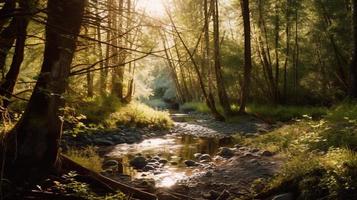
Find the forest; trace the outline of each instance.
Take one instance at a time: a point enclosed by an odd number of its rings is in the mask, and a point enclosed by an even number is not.
[[[132,200],[197,200],[201,199],[214,200],[357,200],[357,0],[113,0],[0,0],[0,200]]]

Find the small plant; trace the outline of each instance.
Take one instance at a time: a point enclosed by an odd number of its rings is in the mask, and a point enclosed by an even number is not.
[[[62,176],[66,183],[61,183],[57,181],[54,181],[55,186],[54,187],[55,190],[61,191],[61,193],[67,193],[80,198],[88,200],[122,200],[126,199],[125,195],[123,193],[119,192],[115,194],[107,194],[103,196],[97,194],[91,190],[90,186],[86,183],[80,182],[76,180],[76,176],[77,176],[76,172],[69,172],[69,173]]]

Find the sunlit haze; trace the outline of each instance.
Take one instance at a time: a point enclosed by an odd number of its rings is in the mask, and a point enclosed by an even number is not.
[[[165,15],[165,13],[164,0],[138,0],[138,7],[141,9],[146,11],[146,13],[153,17],[161,17]]]

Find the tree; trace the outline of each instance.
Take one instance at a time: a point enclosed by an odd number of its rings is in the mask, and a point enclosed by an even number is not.
[[[64,1],[52,0],[48,0],[47,7],[47,11],[48,15],[46,29],[46,42],[45,46],[44,59],[39,77],[30,100],[22,117],[13,129],[8,133],[5,141],[6,171],[10,178],[23,180],[30,177],[43,175],[52,170],[56,169],[59,163],[58,159],[59,145],[62,132],[62,119],[63,109],[65,102],[64,94],[68,84],[68,79],[70,72],[70,68],[76,47],[77,38],[80,30],[85,4],[85,0],[68,0]]]
[[[251,55],[252,57],[251,48],[251,34],[250,21],[250,17],[249,0],[241,0],[241,6],[243,18],[244,30],[244,80],[241,93],[241,97],[240,108],[239,112],[241,113],[245,113],[246,103],[247,105],[247,100],[249,96],[250,88],[251,76],[252,66],[252,62]]]
[[[355,98],[357,98],[357,0],[352,0],[352,29],[353,43],[353,47],[352,60],[350,66],[350,97]]]
[[[232,113],[229,100],[226,89],[224,80],[223,79],[221,62],[220,41],[219,17],[219,11],[218,0],[213,0],[213,12],[214,42],[214,61],[216,80],[216,84],[218,92],[219,101],[223,108],[226,115],[231,115]]]

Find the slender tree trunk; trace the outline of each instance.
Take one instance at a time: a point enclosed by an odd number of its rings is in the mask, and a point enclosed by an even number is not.
[[[189,56],[190,60],[191,60],[194,67],[194,69],[198,78],[199,85],[205,99],[207,105],[210,109],[212,113],[216,120],[224,121],[225,119],[218,111],[215,104],[213,96],[208,93],[207,93],[203,80],[202,76],[196,61],[193,54],[191,52],[183,39],[174,22],[169,12],[167,10],[167,13],[169,17],[172,24],[173,28]]]
[[[0,96],[4,97],[2,106],[6,109],[9,106],[10,102],[10,98],[11,98],[20,72],[20,68],[24,58],[24,51],[27,31],[27,27],[29,23],[29,17],[24,16],[26,17],[16,17],[14,18],[16,26],[16,32],[12,34],[16,34],[16,44],[14,53],[11,65],[9,70],[5,78],[2,82],[0,86]],[[30,8],[29,7],[30,1],[24,1],[20,3],[20,7],[25,10],[29,10]]]
[[[299,17],[299,11],[298,4],[297,0],[295,0],[295,38],[295,43],[294,62],[294,99],[296,104],[298,100],[298,94],[299,76],[299,56],[300,52],[299,41],[298,29],[299,21],[298,23]]]
[[[218,0],[214,0],[213,18],[214,24],[214,54],[215,68],[216,82],[218,93],[220,103],[223,108],[225,114],[228,116],[232,114],[232,112],[224,81],[223,79],[221,63],[220,42],[220,37],[219,30],[220,32],[219,25],[219,11]]]
[[[0,16],[4,16],[9,15],[13,12],[16,6],[16,1],[14,0],[6,0],[1,10],[0,11]],[[8,23],[10,18],[6,18],[4,19],[0,19],[0,30],[2,30],[5,24]]]
[[[291,0],[286,0],[286,51],[284,67],[284,103],[288,102],[287,101],[287,69],[289,64],[290,50],[290,20],[291,4]]]
[[[246,106],[250,91],[251,74],[252,70],[252,64],[251,55],[252,57],[251,50],[251,34],[250,21],[250,17],[249,0],[241,0],[241,7],[243,16],[244,30],[244,43],[245,47],[244,60],[245,63],[244,68],[244,80],[241,93],[241,103],[239,112],[241,113],[245,113]]]
[[[13,18],[9,25],[1,31],[0,36],[0,70],[2,74],[2,77],[6,76],[5,75],[5,66],[6,60],[10,50],[12,47],[16,39],[16,35],[17,27],[16,20],[17,19]]]
[[[94,80],[93,75],[94,75],[91,71],[91,69],[88,69],[86,74],[87,86],[87,97],[89,97],[90,98],[94,96]],[[85,53],[86,55],[86,62],[89,66],[90,62],[89,58],[90,52],[89,50],[90,46],[89,41],[88,43],[87,41],[87,45]],[[85,35],[89,36],[88,35],[88,28],[86,28],[85,31]]]
[[[104,59],[102,42],[101,23],[99,11],[98,6],[99,8],[99,4],[98,0],[95,0],[96,9],[97,25],[96,29],[97,31],[97,35],[98,45],[97,43],[99,54],[99,59],[102,60]],[[100,65],[101,70],[100,71],[99,84],[99,88],[100,96],[104,97],[106,94],[106,87],[107,89],[106,82],[106,76],[107,76],[105,67],[106,67],[104,62],[101,62]],[[108,26],[109,28],[109,25]]]
[[[349,94],[351,98],[357,98],[357,0],[352,0],[352,26],[353,46],[353,51],[352,60],[350,66],[350,90]]]
[[[280,100],[280,96],[279,79],[279,70],[280,66],[279,53],[280,43],[279,41],[280,25],[279,8],[278,1],[275,6],[276,11],[275,16],[275,56],[276,60],[275,67],[275,103],[278,103]]]
[[[64,1],[52,0],[48,0],[47,7],[48,16],[46,30],[46,40],[43,65],[41,70],[40,75],[24,114],[20,120],[10,133],[8,133],[5,142],[6,167],[8,178],[23,180],[32,177],[38,177],[58,168],[58,159],[59,145],[62,132],[62,121],[63,107],[65,102],[64,97],[65,90],[68,84],[68,79],[73,56],[75,51],[77,37],[81,26],[85,3],[85,0],[68,0]]]

